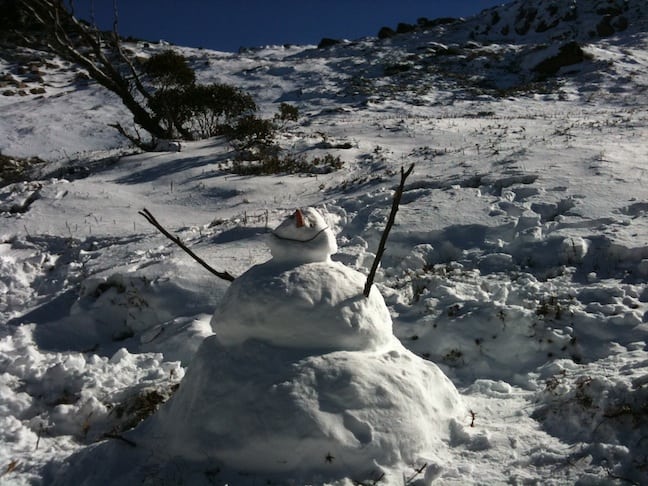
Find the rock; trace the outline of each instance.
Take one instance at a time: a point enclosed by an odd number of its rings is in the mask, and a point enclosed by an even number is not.
[[[614,34],[615,30],[611,23],[612,18],[611,15],[605,15],[597,25],[596,30],[598,36],[603,37],[608,37]]]
[[[411,24],[403,23],[399,23],[397,26],[396,33],[401,34],[414,32],[416,30],[416,26]]]
[[[583,62],[587,57],[585,53],[577,42],[572,41],[560,47],[558,53],[555,55],[545,59],[534,67],[533,70],[539,74],[546,76],[555,75],[561,68]]]
[[[616,32],[621,32],[625,31],[628,27],[629,25],[629,21],[627,17],[623,16],[620,16],[613,19],[611,23]]]
[[[380,29],[377,36],[380,39],[385,39],[393,37],[396,33],[394,30],[389,27],[384,26]]]
[[[338,39],[326,38],[322,38],[318,45],[318,49],[327,48],[340,44],[342,41]]]

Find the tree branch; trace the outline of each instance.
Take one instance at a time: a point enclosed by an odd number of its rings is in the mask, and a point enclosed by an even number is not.
[[[136,136],[132,135],[126,131],[122,125],[118,122],[111,124],[107,125],[111,127],[116,129],[119,133],[130,141],[136,146],[141,149],[145,151],[152,151],[156,144],[154,139],[149,142],[145,142],[137,130],[135,125]]]
[[[119,18],[117,0],[113,0],[113,28],[112,32],[113,42],[113,47],[120,58],[127,66],[133,78],[134,85],[139,93],[144,96],[145,99],[150,100],[152,97],[151,93],[145,88],[131,59],[123,51],[120,37],[118,32]]]
[[[152,225],[158,229],[161,233],[177,245],[196,261],[211,273],[222,279],[231,282],[236,278],[227,272],[219,272],[209,265],[186,246],[178,237],[174,236],[167,231],[146,208],[145,208],[137,213],[142,216]]]
[[[401,167],[401,179],[399,185],[396,190],[393,197],[392,206],[388,221],[381,237],[380,243],[364,288],[363,295],[368,298],[376,273],[384,252],[389,233],[395,221],[395,217],[399,207],[400,202],[403,192],[406,179],[412,172],[414,168],[414,164],[411,164],[407,171],[404,171],[403,167]]]
[[[133,115],[135,124],[141,126],[155,138],[169,138],[171,134],[155,118],[143,100],[149,99],[151,95],[142,84],[132,60],[126,54],[116,33],[117,25],[117,16],[115,20],[113,38],[107,42],[103,41],[102,35],[96,26],[88,26],[63,7],[63,0],[17,0],[28,15],[42,27],[46,35],[34,37],[30,43],[38,48],[44,42],[50,51],[54,52],[65,59],[74,62],[87,69],[89,75],[101,85],[116,94]],[[124,64],[133,79],[123,74],[121,68]]]

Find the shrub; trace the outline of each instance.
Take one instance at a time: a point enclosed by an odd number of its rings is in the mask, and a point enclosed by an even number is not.
[[[302,156],[291,155],[281,156],[276,152],[255,161],[243,161],[239,160],[235,161],[232,167],[232,172],[241,175],[256,175],[289,174],[305,173],[306,174],[324,174],[332,172],[343,167],[344,163],[339,156],[333,156],[328,154],[323,157],[316,157],[309,161],[306,157]]]
[[[172,50],[166,50],[158,54],[153,55],[144,63],[143,67],[144,71],[152,80],[156,84],[163,87],[180,86],[186,86],[194,84],[196,79],[195,73],[192,68],[188,65],[186,58]]]
[[[163,123],[167,129],[178,131],[185,136],[189,134],[191,138],[205,138],[218,135],[231,133],[239,118],[256,111],[257,107],[251,96],[234,86],[222,84],[212,84],[206,85],[192,84],[187,86],[158,89],[148,101],[148,106]]]
[[[377,35],[379,39],[385,39],[393,37],[396,33],[392,28],[385,26],[379,30],[379,31]]]
[[[411,65],[404,63],[395,63],[397,64],[392,64],[384,66],[383,70],[384,76],[391,76],[406,72],[411,69]]]
[[[45,162],[36,157],[25,159],[15,157],[11,157],[0,154],[0,187],[16,182],[24,180],[29,180],[30,169],[35,166],[43,164]]]
[[[231,131],[232,126],[236,124],[240,117],[250,115],[257,110],[257,106],[252,97],[238,88],[225,84],[211,84],[207,85],[194,85],[185,89],[185,102],[192,115],[192,131],[202,138],[218,135]]]
[[[322,38],[319,43],[317,47],[319,48],[317,49],[328,48],[337,45],[341,43],[341,41],[337,39],[327,38]]]
[[[279,112],[273,117],[277,120],[282,121],[297,121],[299,116],[299,112],[298,108],[292,105],[285,103],[281,103],[279,107]]]
[[[272,146],[276,128],[272,120],[258,118],[253,115],[246,115],[239,118],[236,125],[227,130],[227,134],[233,146],[238,150],[248,150],[264,146]]]
[[[548,76],[554,75],[563,67],[580,63],[588,59],[588,55],[583,50],[577,42],[572,41],[561,46],[557,54],[551,57],[545,59],[532,69],[541,75]]]
[[[186,101],[186,89],[174,87],[175,88],[168,88],[160,89],[153,93],[148,101],[148,105],[155,116],[170,133],[176,131],[182,132],[184,127],[191,117],[191,111]]]
[[[415,31],[416,30],[416,26],[406,23],[398,23],[396,30],[396,33],[401,34],[410,33]]]

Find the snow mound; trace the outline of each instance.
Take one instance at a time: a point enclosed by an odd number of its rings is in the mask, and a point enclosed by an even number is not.
[[[240,344],[249,339],[260,339],[274,345],[292,348],[312,348],[330,350],[348,350],[375,349],[393,341],[391,318],[380,292],[372,292],[367,299],[362,294],[365,279],[364,275],[337,262],[326,263],[320,262],[294,266],[272,261],[255,266],[234,281],[223,298],[211,321],[212,327],[221,343],[230,346]]]
[[[157,402],[165,400],[185,373],[179,363],[165,361],[160,353],[132,354],[122,348],[109,358],[90,353],[51,353],[40,350],[34,340],[33,332],[36,326],[31,324],[18,327],[13,335],[3,336],[0,340],[0,459],[11,458],[27,470],[37,471],[39,459],[35,451],[45,451],[49,460],[62,460],[82,444],[86,445],[101,439],[108,433],[115,433],[131,428],[143,418],[137,415],[145,411],[144,403],[154,407],[152,397],[157,397]],[[29,484],[15,482],[12,478],[0,478],[0,484]]]
[[[251,340],[239,347],[224,347],[214,335],[206,339],[197,354],[177,394],[144,426],[142,434],[147,442],[164,443],[168,452],[192,462],[215,461],[240,470],[270,473],[288,472],[295,474],[363,475],[375,468],[375,464],[392,465],[402,460],[414,463],[421,452],[442,454],[443,444],[449,437],[451,420],[463,412],[459,395],[453,385],[436,366],[417,357],[395,342],[390,350],[371,352],[340,352],[304,357],[302,353]]]

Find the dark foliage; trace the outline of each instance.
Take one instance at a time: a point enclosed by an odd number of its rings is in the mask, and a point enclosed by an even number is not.
[[[252,113],[258,108],[250,95],[233,86],[224,84],[210,84],[206,85],[192,84],[187,86],[160,89],[154,93],[147,103],[149,107],[169,130],[173,128],[184,134],[185,138],[203,138],[225,134],[235,137],[239,137],[241,131],[250,131],[249,123],[237,131],[239,118]]]
[[[379,39],[385,39],[393,37],[396,33],[392,28],[385,26],[379,30],[378,35],[377,35]]]
[[[287,103],[281,103],[277,114],[275,114],[275,119],[281,121],[297,121],[299,117],[299,112],[298,108],[294,106]]]
[[[154,92],[148,100],[148,106],[155,116],[155,119],[159,121],[166,129],[170,133],[177,131],[181,133],[186,130],[185,126],[190,119],[192,114],[190,109],[186,102],[186,88],[171,87],[160,89]],[[194,138],[186,133],[183,138]]]
[[[587,56],[580,46],[577,42],[572,41],[567,43],[560,47],[559,52],[554,56],[547,58],[534,67],[534,70],[541,75],[548,76],[556,74],[562,67],[568,66],[580,63],[587,59]]]
[[[339,157],[328,154],[323,157],[316,157],[310,160],[302,156],[287,155],[282,157],[280,154],[274,153],[253,161],[235,161],[231,172],[242,175],[262,175],[285,174],[322,174],[329,173],[342,168],[344,164]]]
[[[36,157],[25,159],[15,157],[11,157],[0,154],[0,187],[19,181],[29,180],[29,172],[32,167],[44,164],[44,161]]]
[[[411,69],[411,65],[404,63],[399,63],[395,64],[391,64],[384,67],[383,70],[385,76],[391,76],[406,72]]]
[[[413,32],[416,30],[416,26],[411,24],[405,23],[398,23],[396,30],[397,33],[401,34]]]
[[[144,72],[152,79],[154,83],[162,87],[179,86],[184,86],[194,84],[196,79],[195,73],[188,64],[186,58],[172,50],[166,50],[158,54],[151,56],[143,65]]]
[[[191,131],[201,138],[225,134],[231,131],[233,125],[237,124],[239,118],[254,113],[257,109],[256,104],[251,96],[235,86],[224,84],[209,84],[207,85],[194,85],[185,89],[185,103],[192,116],[191,125]]]
[[[341,41],[337,39],[327,38],[322,38],[317,47],[320,49],[322,48],[326,48],[334,46],[341,43]]]
[[[273,145],[273,140],[275,135],[276,127],[272,120],[264,119],[259,118],[253,115],[246,115],[239,118],[236,124],[228,129],[226,135],[229,137],[232,144],[237,150],[248,150],[263,147],[267,147]]]

